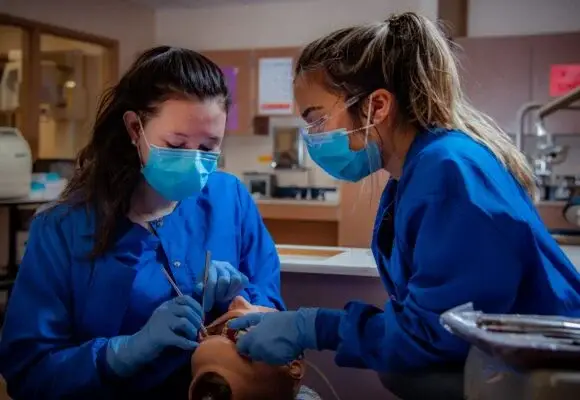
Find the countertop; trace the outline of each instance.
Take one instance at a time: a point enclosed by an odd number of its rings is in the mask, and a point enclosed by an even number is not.
[[[284,245],[278,245],[277,247],[281,262],[281,272],[323,274],[376,277],[379,276],[373,256],[370,249],[334,247],[310,246]]]
[[[370,249],[356,248],[325,247],[284,245],[278,245],[277,248],[280,255],[281,265],[282,272],[356,276],[376,277],[379,276],[373,256]],[[577,268],[580,272],[580,246],[561,246],[563,250],[571,261]]]
[[[562,249],[566,254],[570,260],[576,267],[580,272],[580,246],[572,245],[564,245],[560,247],[562,248]]]
[[[331,207],[335,207],[339,205],[339,200],[308,200],[286,199],[264,198],[259,198],[255,200],[256,204],[261,205],[282,205],[305,206],[312,206]]]

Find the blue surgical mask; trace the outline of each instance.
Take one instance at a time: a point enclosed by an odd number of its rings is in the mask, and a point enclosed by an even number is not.
[[[350,149],[349,142],[349,135],[358,131],[365,130],[368,139],[368,130],[373,126],[370,122],[371,108],[371,103],[369,100],[369,106],[367,123],[365,127],[352,131],[341,129],[319,133],[309,134],[307,129],[302,130],[302,137],[307,147],[310,156],[317,165],[330,175],[336,179],[353,182],[357,182],[375,172],[382,167],[382,162],[380,150],[378,144],[374,141],[367,140],[366,147],[357,151]]]
[[[149,185],[167,200],[180,201],[200,193],[207,183],[210,174],[216,171],[220,152],[210,152],[197,150],[164,148],[149,144],[143,134],[149,148],[149,157],[142,169],[142,173]]]
[[[359,181],[380,169],[382,165],[380,150],[376,142],[369,141],[364,149],[356,151],[349,148],[349,132],[345,129],[341,129],[317,134],[303,134],[303,138],[305,142],[310,156],[317,165],[330,175],[336,179],[353,182]]]

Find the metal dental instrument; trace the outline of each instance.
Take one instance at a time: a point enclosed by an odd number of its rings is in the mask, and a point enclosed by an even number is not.
[[[209,270],[211,263],[211,252],[208,250],[207,252],[206,250],[204,269],[202,284],[203,284],[202,289],[202,322],[205,322],[205,292],[208,278],[209,274]]]
[[[494,332],[532,334],[536,334],[543,335],[547,337],[564,338],[576,340],[580,340],[580,320],[576,319],[562,319],[546,317],[514,316],[503,316],[485,315],[479,317],[476,322],[478,327]]]
[[[166,268],[162,267],[163,272],[166,278],[179,297],[184,296],[183,294],[169,273]],[[204,324],[204,318],[203,309],[202,312],[202,323],[200,329],[201,330],[203,335],[207,337],[208,333],[207,330]]]
[[[183,296],[183,294],[177,285],[174,281],[169,273],[166,268],[162,267],[162,270],[168,281],[179,297]]]

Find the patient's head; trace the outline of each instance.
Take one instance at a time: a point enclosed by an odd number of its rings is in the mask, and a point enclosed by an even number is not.
[[[272,312],[276,310],[253,306],[241,297],[237,297],[232,303],[228,312],[208,327],[209,336],[200,339],[200,345],[192,356],[192,368],[193,378],[190,388],[190,400],[239,400],[294,399],[304,373],[304,366],[302,361],[297,360],[285,366],[271,366],[264,363],[254,362],[240,356],[237,352],[235,342],[238,335],[244,334],[227,328],[227,321],[241,315],[253,312]]]

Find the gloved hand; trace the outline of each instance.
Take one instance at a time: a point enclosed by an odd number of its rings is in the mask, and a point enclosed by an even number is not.
[[[238,270],[233,267],[229,262],[221,261],[212,261],[209,269],[207,282],[205,288],[201,282],[198,290],[203,290],[203,303],[205,312],[209,312],[216,303],[228,303],[236,297],[239,293],[248,283],[248,278]]]
[[[296,311],[290,311],[249,314],[230,321],[228,327],[236,330],[251,328],[244,334],[237,337],[237,348],[239,353],[246,356],[255,361],[259,361],[274,365],[284,365],[298,358],[307,349],[317,349],[315,322],[318,311],[316,308],[302,308]]]
[[[133,335],[129,336],[118,336],[110,339],[107,347],[106,358],[108,364],[115,373],[120,376],[129,376],[145,364],[153,360],[167,347],[173,346],[186,350],[194,350],[197,346],[198,332],[202,324],[202,313],[200,304],[189,296],[180,296],[167,301],[159,306],[142,329]]]

